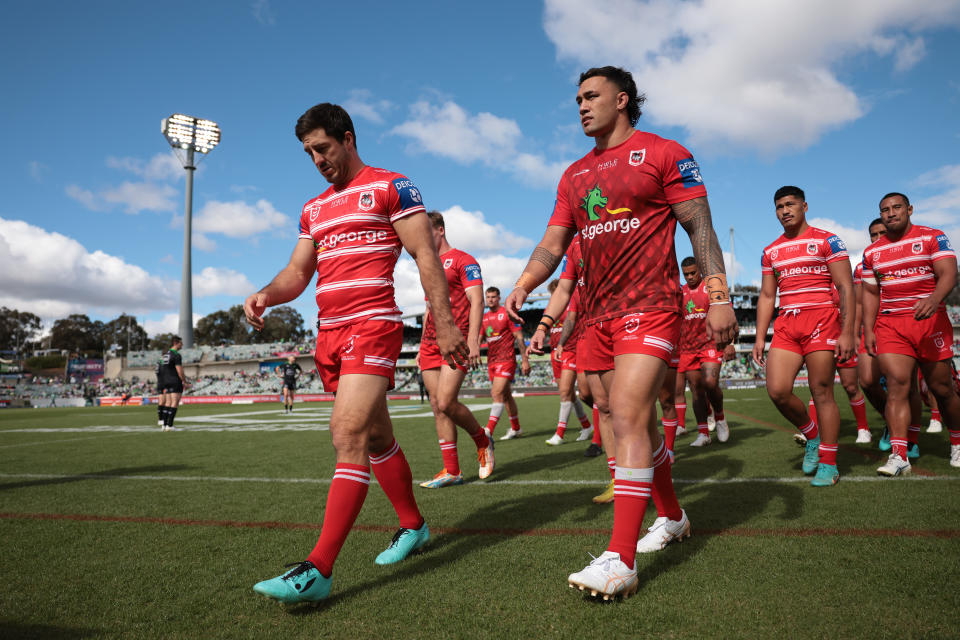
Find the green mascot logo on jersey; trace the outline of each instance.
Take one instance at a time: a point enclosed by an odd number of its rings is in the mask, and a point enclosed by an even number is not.
[[[588,212],[588,219],[592,221],[600,220],[602,218],[594,211],[598,206],[609,214],[616,215],[625,212],[630,212],[630,208],[608,209],[605,208],[609,198],[603,196],[601,188],[598,183],[590,190],[586,194],[581,205]]]
[[[686,313],[691,313],[695,310],[695,305],[693,300],[688,300],[686,304]]]

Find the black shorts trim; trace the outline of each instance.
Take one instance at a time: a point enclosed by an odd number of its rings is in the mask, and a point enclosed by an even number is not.
[[[158,385],[159,393],[175,393],[182,394],[184,389],[182,382],[178,381],[179,382],[168,382],[162,383]]]
[[[284,388],[292,391],[296,391],[296,382],[288,382],[284,381],[284,385],[283,386]]]

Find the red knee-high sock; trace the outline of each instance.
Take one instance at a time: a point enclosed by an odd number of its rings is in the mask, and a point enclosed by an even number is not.
[[[602,445],[602,439],[600,425],[599,411],[595,405],[594,410],[594,429],[592,439],[592,444],[598,445],[598,447]]]
[[[960,430],[949,430],[949,440],[951,445],[960,445]]]
[[[907,460],[907,446],[908,442],[906,439],[898,438],[891,438],[890,441],[893,453],[905,460]]]
[[[714,410],[714,417],[716,422],[719,422],[725,420],[725,414],[723,410],[719,411]]]
[[[682,512],[676,496],[672,480],[671,464],[665,443],[662,442],[653,455],[653,487],[652,492],[658,517],[665,517],[678,522],[682,517]]]
[[[664,431],[664,437],[666,448],[673,452],[675,441],[678,424],[676,420],[662,420],[662,424]]]
[[[409,465],[402,450],[394,439],[392,444],[383,452],[370,456],[371,466],[378,482],[387,496],[395,510],[401,527],[409,529],[417,529],[421,527],[424,521],[413,494],[412,475]]]
[[[865,398],[861,396],[860,401],[852,401],[851,399],[850,405],[856,420],[858,430],[869,430],[869,426],[867,420],[865,404]]]
[[[678,417],[678,427],[682,427],[685,428],[685,417],[687,405],[685,403],[681,403],[675,405]]]
[[[705,435],[709,437],[709,427],[707,423],[697,424],[698,432],[699,433]]]
[[[520,430],[521,428],[518,415],[510,415],[509,420],[512,430]]]
[[[837,444],[828,445],[821,442],[819,446],[819,463],[831,465],[836,465],[836,461],[838,446]]]
[[[807,425],[798,428],[803,434],[807,439],[814,439],[819,436],[819,432],[818,427],[815,420],[811,419]]]
[[[328,493],[322,529],[316,546],[307,558],[325,576],[329,577],[338,554],[360,511],[368,491],[370,472],[368,466],[344,463],[337,463],[333,479]]]
[[[908,427],[908,437],[907,439],[909,444],[918,444],[919,436],[921,429],[920,425],[916,424],[910,424]]]
[[[471,435],[471,437],[475,443],[478,450],[483,449],[489,447],[491,443],[491,439],[487,437],[487,435],[483,429]]]
[[[654,470],[650,468],[633,469],[627,468],[617,468],[614,481],[614,526],[608,550],[619,554],[622,561],[629,567],[634,567],[636,548],[643,517],[652,491]]]
[[[616,457],[608,457],[607,460],[608,469],[610,473],[612,481],[615,478],[616,462]]]
[[[459,465],[457,445],[456,442],[449,442],[440,440],[440,448],[445,470],[452,475],[459,475],[461,472]]]
[[[931,420],[941,421],[941,415],[939,409],[931,409]]]
[[[817,413],[816,409],[815,404],[812,397],[811,397],[808,404],[808,413],[810,418],[813,422],[817,422]]]

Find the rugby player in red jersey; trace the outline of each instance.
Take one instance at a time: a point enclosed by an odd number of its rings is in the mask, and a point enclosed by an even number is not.
[[[481,332],[487,344],[488,371],[491,382],[491,396],[493,402],[486,427],[487,434],[491,438],[505,405],[509,413],[510,428],[500,439],[505,441],[522,435],[517,406],[512,394],[511,383],[516,373],[516,360],[514,346],[518,348],[522,357],[521,369],[522,375],[529,375],[531,368],[520,327],[512,321],[506,310],[500,304],[500,289],[492,286],[485,291],[485,301],[489,310],[484,314],[481,327]]]
[[[669,514],[645,538],[656,537],[662,546],[689,535],[689,522],[673,491],[669,459],[657,427],[655,405],[679,331],[679,275],[673,243],[677,221],[687,230],[712,297],[706,328],[713,340],[729,342],[737,332],[736,320],[729,303],[722,253],[714,233],[702,178],[692,154],[674,141],[634,129],[642,102],[630,72],[614,67],[593,68],[581,74],[577,100],[583,133],[595,139],[596,147],[567,169],[559,184],[556,205],[545,234],[507,300],[507,308],[516,318],[529,293],[549,277],[579,230],[586,282],[580,299],[588,322],[578,351],[586,355],[585,369],[607,389],[617,451],[613,532],[606,552],[568,579],[569,584],[605,598],[634,593],[638,587],[635,559],[644,512],[652,492],[659,511]]]
[[[329,426],[337,462],[326,501],[320,538],[307,559],[280,576],[255,584],[254,591],[284,603],[317,602],[329,596],[333,564],[363,504],[368,488],[371,468],[398,515],[400,527],[387,549],[376,558],[377,565],[399,562],[428,541],[430,533],[414,498],[410,468],[394,437],[386,402],[386,391],[393,386],[395,366],[402,344],[401,314],[394,297],[393,270],[403,247],[414,257],[436,323],[438,350],[451,367],[467,362],[468,348],[454,321],[449,305],[449,294],[419,190],[404,175],[364,165],[357,152],[355,128],[346,110],[326,102],[312,107],[299,118],[294,131],[314,165],[331,186],[303,207],[297,242],[287,266],[264,288],[248,297],[243,305],[248,322],[258,330],[262,329],[264,309],[296,299],[317,273],[316,296],[318,314],[315,362],[325,390],[336,394]]]
[[[545,327],[549,327],[549,343],[551,351],[551,363],[560,398],[560,406],[556,431],[545,443],[556,447],[563,444],[570,413],[575,410],[581,425],[581,431],[576,440],[580,441],[589,440],[594,432],[578,395],[578,391],[588,405],[593,405],[588,391],[576,383],[585,381],[585,376],[576,369],[577,346],[582,327],[575,302],[572,298],[556,319],[556,323],[551,326],[546,321],[553,321],[553,315],[548,314],[546,308],[528,350],[542,354],[543,344],[546,339]],[[561,283],[560,279],[555,279],[547,286],[552,298]],[[539,350],[533,348],[534,337],[538,337]]]
[[[690,386],[694,412],[697,421],[698,436],[690,446],[701,447],[711,443],[707,421],[708,407],[712,405],[716,423],[717,440],[725,443],[729,438],[729,428],[725,420],[723,405],[723,395],[719,379],[723,356],[722,351],[729,345],[719,345],[706,336],[705,319],[710,303],[703,279],[694,257],[686,257],[681,263],[681,272],[686,282],[682,287],[682,322],[678,348],[679,360],[677,371]]]
[[[480,479],[488,478],[494,467],[493,443],[476,419],[471,410],[459,401],[458,395],[468,367],[460,365],[453,369],[447,366],[439,350],[435,325],[428,302],[423,325],[418,361],[434,415],[444,468],[432,479],[419,485],[426,488],[437,488],[464,483],[458,460],[456,426],[460,426],[470,435],[477,447]],[[443,216],[438,212],[429,212],[433,235],[450,293],[450,305],[459,329],[466,336],[469,349],[469,366],[475,366],[479,361],[480,330],[484,305],[481,271],[477,260],[468,254],[452,247],[447,240]]]
[[[810,485],[821,487],[836,484],[839,479],[836,462],[839,427],[839,413],[833,394],[836,363],[848,360],[855,351],[854,331],[855,305],[851,268],[845,244],[836,235],[808,225],[805,218],[808,208],[803,191],[796,186],[786,186],[777,190],[774,197],[776,215],[785,233],[764,249],[761,260],[762,280],[757,312],[757,336],[752,355],[758,366],[766,366],[766,385],[768,394],[782,415],[801,431],[807,439],[802,465],[805,475],[815,474]],[[811,419],[803,402],[793,392],[795,378],[804,364],[807,368],[809,382],[820,423]],[[764,358],[765,336],[773,316],[774,302],[779,289],[780,313],[776,322],[768,356]],[[839,308],[832,298],[833,285],[839,293]]]
[[[960,400],[954,388],[952,370],[952,327],[945,310],[944,299],[957,283],[957,258],[947,236],[940,230],[911,223],[912,208],[906,195],[894,192],[886,195],[880,201],[880,215],[887,232],[863,252],[863,310],[865,343],[868,353],[875,354],[887,384],[885,415],[890,432],[892,450],[887,462],[877,469],[878,474],[886,476],[904,475],[911,471],[908,455],[908,430],[910,419],[910,392],[918,365],[928,387],[936,398],[943,421],[950,433],[950,466],[960,467]]]

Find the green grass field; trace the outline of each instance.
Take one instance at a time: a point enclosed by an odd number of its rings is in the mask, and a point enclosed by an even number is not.
[[[467,484],[438,490],[415,489],[434,537],[423,552],[398,565],[377,568],[372,559],[388,544],[397,520],[383,493],[375,484],[335,567],[332,597],[320,607],[284,608],[253,593],[251,585],[306,557],[318,534],[335,459],[326,428],[330,404],[299,405],[291,418],[276,405],[181,407],[177,433],[159,433],[154,407],[23,410],[0,411],[0,580],[0,638],[406,638],[623,637],[942,638],[958,636],[960,597],[960,470],[949,467],[947,434],[921,434],[921,455],[912,478],[878,479],[874,469],[886,458],[873,447],[854,445],[855,429],[847,401],[841,399],[840,485],[826,489],[812,489],[799,470],[802,451],[762,390],[727,392],[731,441],[691,450],[692,434],[678,437],[674,476],[680,501],[691,518],[694,536],[657,554],[638,556],[641,592],[626,601],[601,603],[567,587],[566,578],[605,548],[614,508],[589,501],[608,481],[604,458],[583,458],[584,443],[569,442],[556,448],[543,444],[556,424],[557,397],[519,399],[525,437],[497,445],[495,474],[486,482],[477,481],[473,442],[461,436],[460,456]],[[401,401],[391,404],[397,435],[418,481],[430,478],[442,466],[428,406]],[[486,402],[470,399],[483,423]]]

